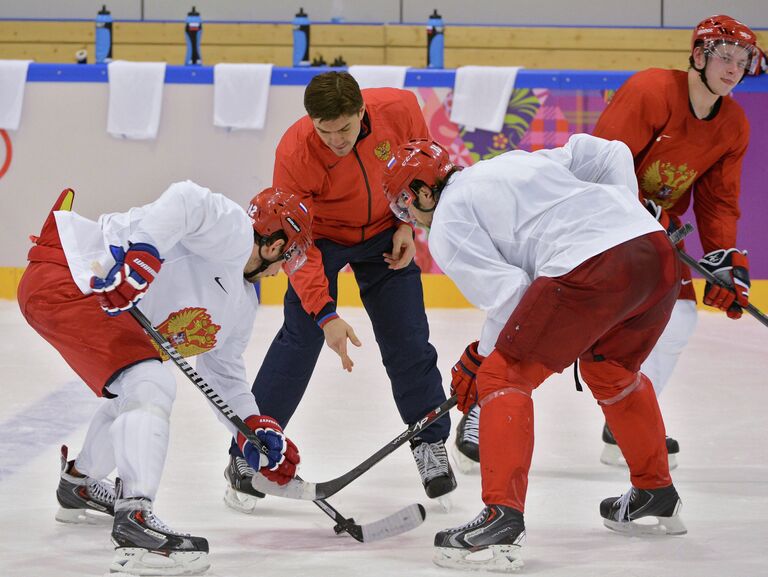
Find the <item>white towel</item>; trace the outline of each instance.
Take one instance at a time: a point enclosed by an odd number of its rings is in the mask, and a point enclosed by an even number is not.
[[[156,139],[160,120],[166,64],[162,62],[138,62],[114,61],[108,64],[109,94],[109,104],[107,130],[112,136],[131,139]]]
[[[240,64],[222,63],[214,65],[214,125],[231,129],[248,129],[261,130],[265,126],[269,97],[273,64]]]
[[[358,83],[361,89],[367,88],[390,87],[402,89],[404,86],[407,66],[353,65],[348,68],[348,72],[353,76]]]
[[[0,129],[17,130],[20,124],[28,68],[30,60],[0,60]]]
[[[463,125],[471,131],[477,128],[494,132],[500,132],[503,126],[506,112],[511,96],[517,74],[521,67],[506,67],[466,66],[457,68],[453,96],[453,101],[450,120],[456,124]]]

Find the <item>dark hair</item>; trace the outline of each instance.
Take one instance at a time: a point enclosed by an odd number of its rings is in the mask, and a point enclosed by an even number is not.
[[[304,106],[310,118],[325,121],[334,120],[343,116],[351,116],[358,113],[363,106],[363,99],[358,83],[349,73],[332,71],[316,75],[307,86],[304,96]]]

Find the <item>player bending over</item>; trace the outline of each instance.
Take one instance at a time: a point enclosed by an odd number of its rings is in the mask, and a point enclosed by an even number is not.
[[[175,395],[175,374],[161,362],[162,354],[130,314],[120,314],[142,300],[142,311],[183,356],[198,355],[197,372],[269,448],[269,456],[260,453],[220,413],[216,414],[233,434],[249,465],[280,484],[292,479],[300,459],[297,449],[273,418],[261,414],[249,389],[242,356],[250,336],[258,302],[253,284],[259,277],[276,275],[281,267],[290,275],[301,266],[311,241],[309,213],[294,195],[268,188],[253,199],[247,212],[227,198],[189,181],[173,184],[153,203],[122,213],[104,214],[95,223],[71,211],[74,192],[67,189],[60,196],[29,253],[29,265],[20,282],[18,300],[24,317],[60,354],[96,395],[106,399],[92,418],[80,455],[68,462],[66,446],[62,451],[62,472],[56,496],[61,507],[56,517],[61,522],[81,522],[96,511],[114,516],[112,534],[115,552],[110,571],[142,575],[200,574],[209,568],[207,539],[172,530],[152,512],[168,448],[170,415]],[[105,478],[116,468],[119,479],[115,486]],[[97,267],[109,272],[93,277]]]
[[[523,515],[533,448],[533,392],[546,378],[579,360],[582,374],[629,463],[631,487],[624,495],[603,500],[599,511],[609,529],[626,532],[652,530],[634,522],[641,517],[656,517],[655,532],[673,534],[687,532],[678,515],[681,503],[668,470],[664,425],[651,382],[639,369],[668,321],[679,290],[679,264],[674,248],[660,225],[639,202],[631,155],[625,144],[583,135],[574,135],[563,148],[533,152],[512,151],[463,169],[452,164],[445,149],[435,141],[423,140],[401,144],[389,161],[383,185],[396,216],[429,228],[429,248],[436,262],[474,305],[488,312],[479,340],[472,343],[453,368],[452,387],[465,414],[475,401],[481,406],[480,435],[483,511],[471,522],[436,534],[434,562],[442,566],[512,571],[523,565],[519,550],[525,534]]]

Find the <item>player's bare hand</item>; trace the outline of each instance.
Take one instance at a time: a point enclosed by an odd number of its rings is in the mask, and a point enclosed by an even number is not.
[[[393,270],[398,270],[407,267],[415,256],[416,252],[413,229],[407,224],[399,225],[393,236],[393,245],[392,252],[383,254],[385,262],[389,263],[389,268]]]
[[[357,347],[361,347],[361,343],[351,326],[339,317],[328,322],[323,328],[324,335],[327,346],[337,353],[341,359],[342,363],[342,368],[351,373],[354,363],[347,353],[347,340]]]

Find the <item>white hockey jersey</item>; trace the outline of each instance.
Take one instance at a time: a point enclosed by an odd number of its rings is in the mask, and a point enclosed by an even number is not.
[[[434,214],[429,236],[429,248],[434,259],[470,302],[487,313],[480,340],[479,353],[490,355],[501,330],[532,281],[540,276],[557,277],[567,273],[588,259],[616,245],[662,228],[640,202],[632,157],[626,145],[618,141],[608,141],[584,134],[571,136],[565,147],[534,152],[514,151],[480,162],[453,175],[444,189]]]
[[[244,280],[243,271],[255,245],[252,224],[244,209],[231,200],[189,181],[172,184],[155,202],[121,213],[104,214],[95,222],[72,212],[62,211],[54,213],[60,238],[73,279],[84,294],[91,293],[92,262],[98,261],[105,271],[114,265],[108,245],[128,246],[128,241],[148,243],[156,247],[164,261],[159,274],[139,304],[140,309],[186,358],[197,354],[196,370],[242,419],[259,412],[247,381],[243,355],[252,332],[258,301],[254,285]],[[234,434],[235,428],[216,411],[217,415]]]

